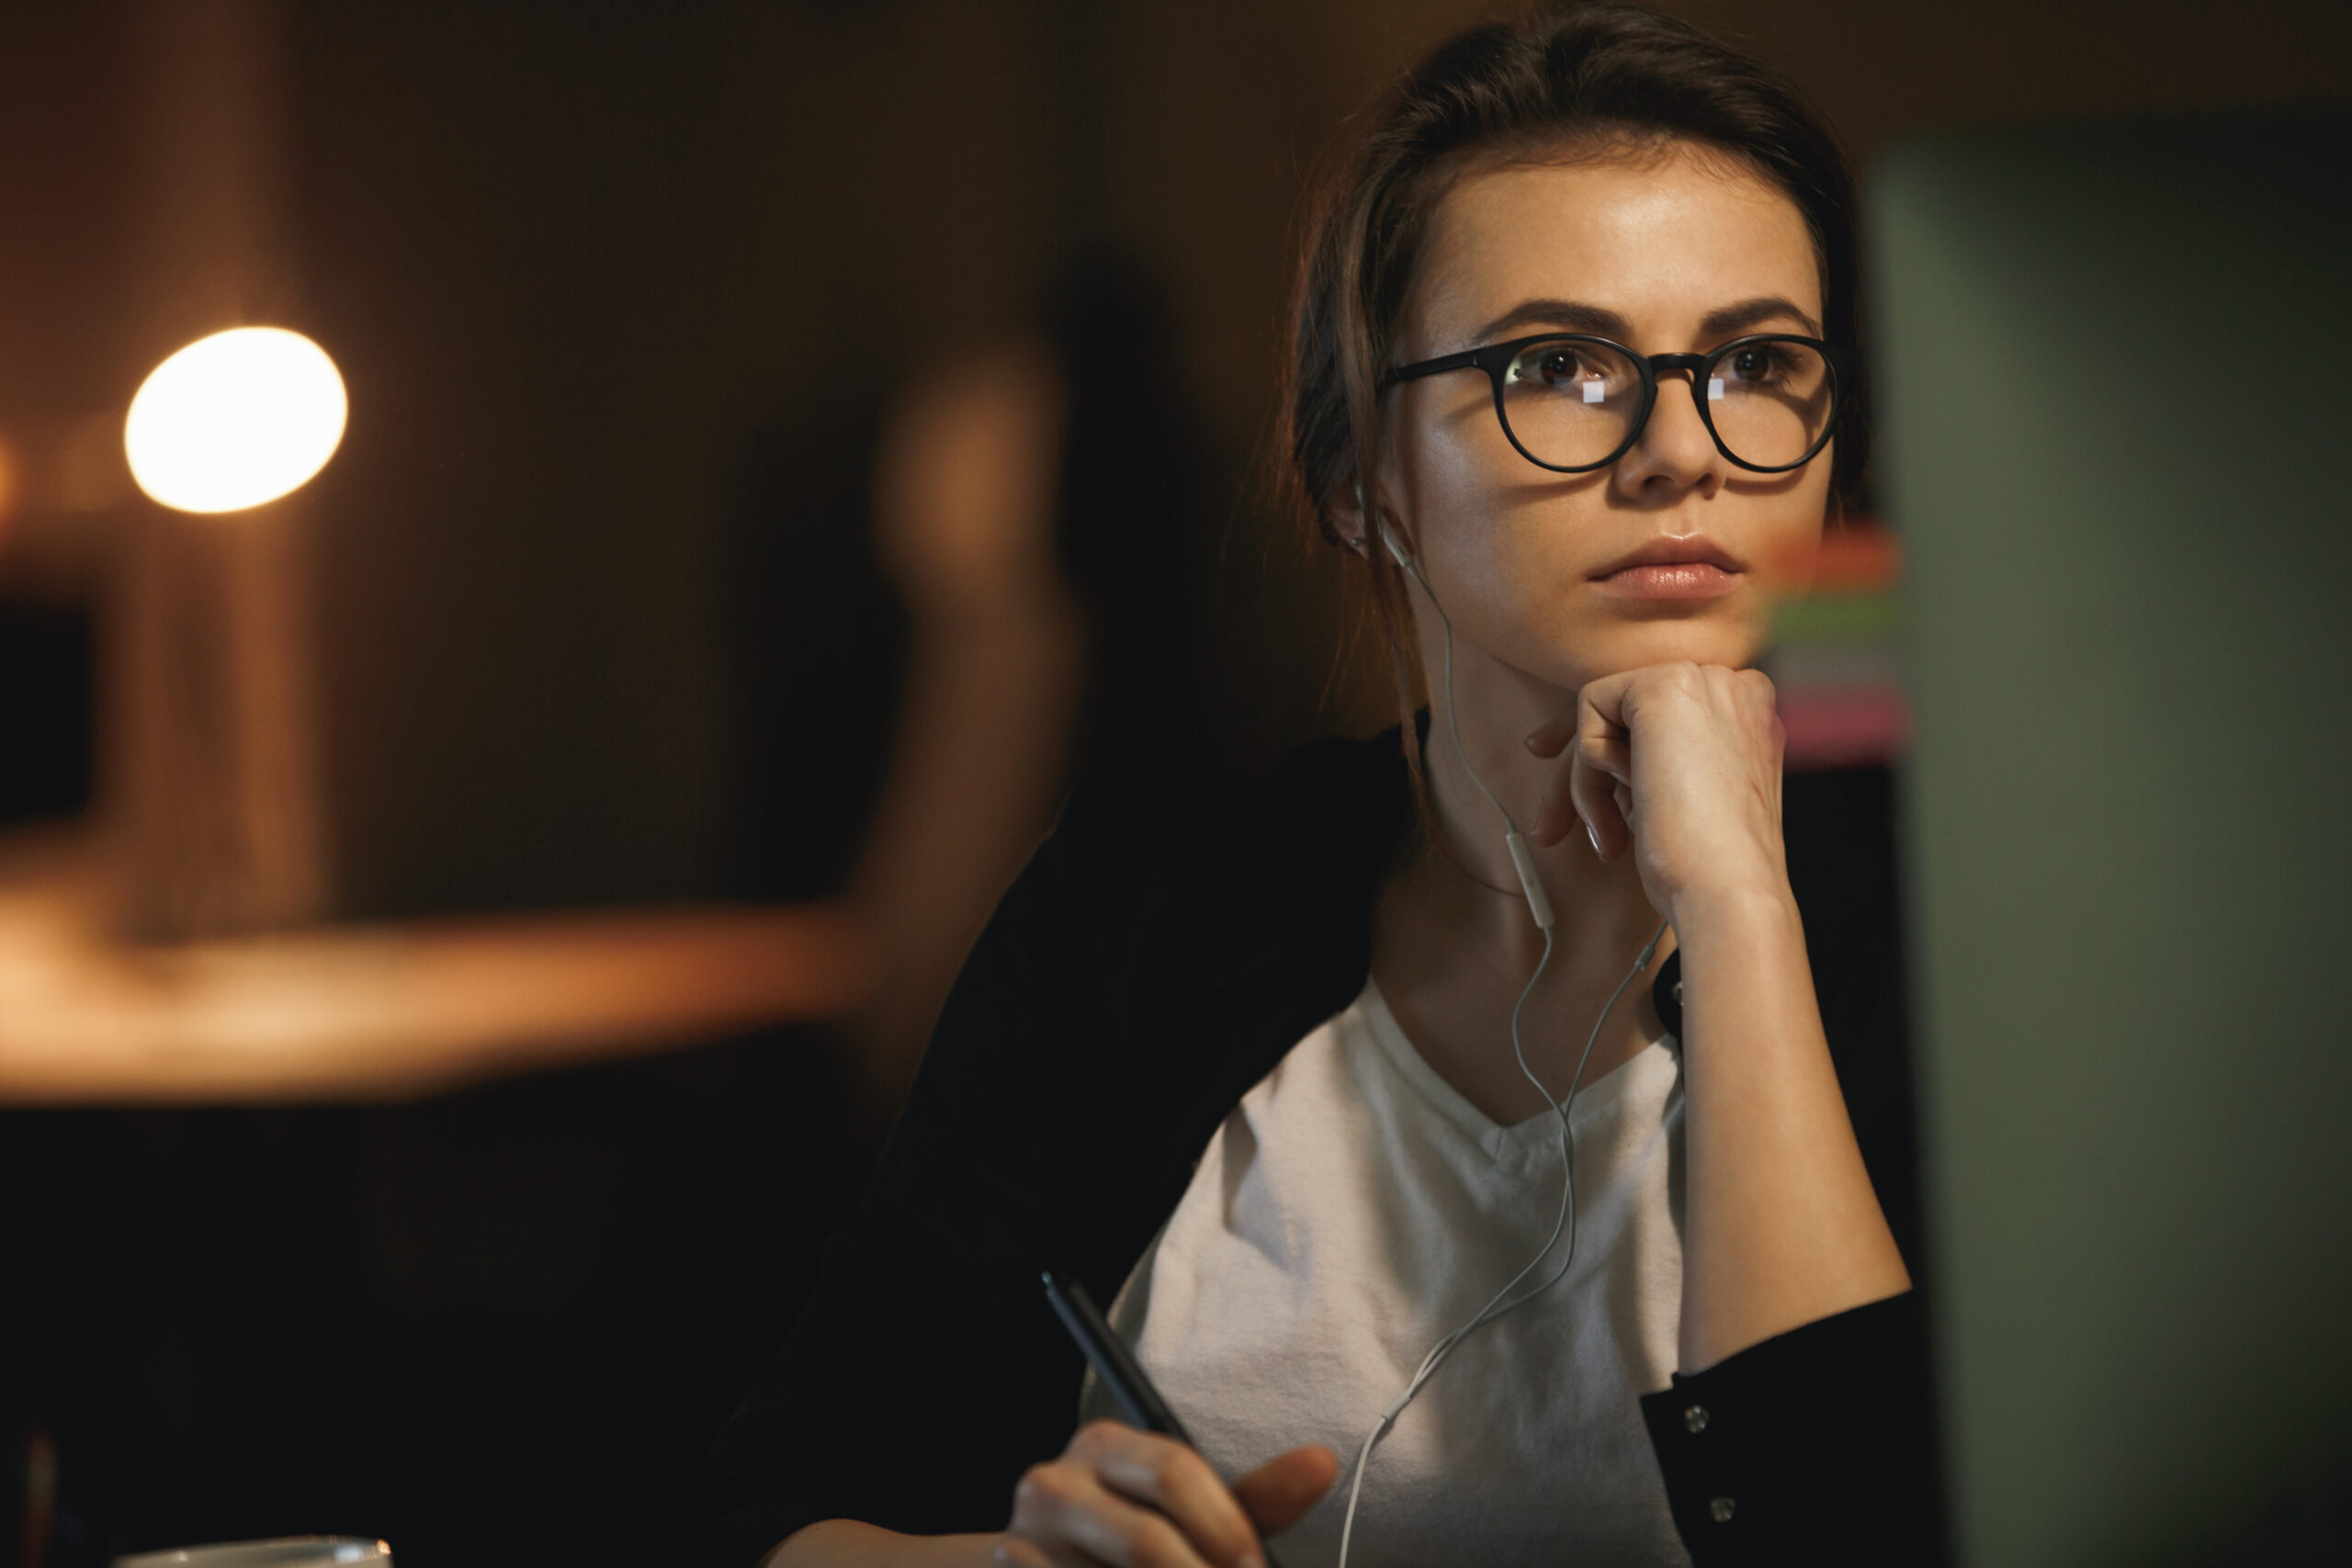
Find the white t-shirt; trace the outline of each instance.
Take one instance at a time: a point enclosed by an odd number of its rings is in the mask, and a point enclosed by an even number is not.
[[[1215,1133],[1181,1202],[1117,1297],[1109,1315],[1214,1466],[1229,1479],[1298,1444],[1323,1443],[1341,1455],[1341,1483],[1276,1545],[1286,1568],[1335,1562],[1349,1472],[1367,1432],[1438,1339],[1473,1316],[1545,1240],[1558,1214],[1558,1119],[1549,1111],[1509,1128],[1491,1122],[1422,1060],[1371,981],[1355,1002],[1295,1045]],[[1574,1269],[1542,1296],[1480,1329],[1456,1349],[1373,1453],[1355,1524],[1350,1568],[1411,1568],[1687,1564],[1635,1396],[1666,1387],[1676,1361],[1682,1258],[1683,1105],[1679,1058],[1663,1040],[1580,1091],[1575,1103],[1577,1235]],[[1115,1413],[1091,1376],[1080,1402],[1084,1419]],[[1529,1282],[1558,1268],[1557,1248]]]

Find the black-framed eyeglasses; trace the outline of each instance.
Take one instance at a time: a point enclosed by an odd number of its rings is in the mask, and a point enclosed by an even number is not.
[[[1818,455],[1829,440],[1860,362],[1853,351],[1810,337],[1780,333],[1743,336],[1703,354],[1642,355],[1603,337],[1550,333],[1456,353],[1389,370],[1376,383],[1380,392],[1402,381],[1467,368],[1480,368],[1490,378],[1496,412],[1508,440],[1528,460],[1555,472],[1581,473],[1612,465],[1637,442],[1655,407],[1660,373],[1688,370],[1699,415],[1724,458],[1751,472],[1776,473],[1800,468]]]

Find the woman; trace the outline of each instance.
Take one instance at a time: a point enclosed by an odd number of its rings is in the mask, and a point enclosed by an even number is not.
[[[1289,412],[1297,478],[1325,535],[1362,558],[1430,692],[1427,723],[1368,746],[1328,743],[1171,819],[1080,799],[1001,907],[952,996],[875,1189],[778,1359],[719,1445],[704,1553],[712,1563],[1257,1564],[1278,1530],[1288,1563],[1907,1562],[1935,1553],[1923,1350],[1906,1267],[1877,1189],[1910,1208],[1892,910],[1863,797],[1782,787],[1770,685],[1755,671],[1780,566],[1802,571],[1860,457],[1848,183],[1829,136],[1778,81],[1676,22],[1613,6],[1475,29],[1441,46],[1393,89],[1317,220],[1302,276]],[[1079,1415],[1080,1370],[1035,1285],[1052,1265],[1117,1298],[1114,1315],[1204,1451]]]

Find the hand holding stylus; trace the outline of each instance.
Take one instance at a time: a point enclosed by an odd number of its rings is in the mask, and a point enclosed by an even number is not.
[[[1125,1568],[1280,1568],[1260,1541],[1294,1523],[1330,1487],[1338,1473],[1337,1456],[1320,1446],[1293,1450],[1227,1485],[1192,1446],[1189,1435],[1079,1281],[1048,1270],[1043,1278],[1048,1301],[1130,1424],[1096,1420],[1080,1430],[1058,1460],[1032,1467],[1016,1486],[1013,1517],[994,1555],[1006,1568],[1080,1568],[1099,1563]]]
[[[994,1557],[1005,1568],[1089,1568],[1099,1563],[1122,1568],[1264,1568],[1270,1560],[1261,1540],[1295,1523],[1328,1490],[1339,1472],[1336,1455],[1321,1447],[1301,1448],[1280,1456],[1227,1486],[1196,1451],[1172,1438],[1103,1419],[1082,1427],[1058,1459],[1032,1467],[1016,1485],[1012,1517]]]

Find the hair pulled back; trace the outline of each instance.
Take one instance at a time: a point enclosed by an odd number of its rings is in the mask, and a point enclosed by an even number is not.
[[[1835,134],[1782,76],[1679,20],[1628,4],[1580,4],[1474,27],[1438,44],[1382,94],[1317,196],[1300,252],[1283,408],[1290,477],[1325,539],[1341,544],[1333,505],[1378,459],[1375,378],[1390,364],[1431,217],[1455,182],[1484,164],[1650,152],[1679,141],[1736,160],[1789,196],[1807,226],[1821,267],[1826,333],[1832,342],[1860,345],[1852,180]],[[1412,689],[1404,654],[1404,599],[1398,573],[1378,549],[1367,554],[1403,696]],[[1834,446],[1833,495],[1848,493],[1866,459],[1869,432],[1860,399],[1849,397]]]

